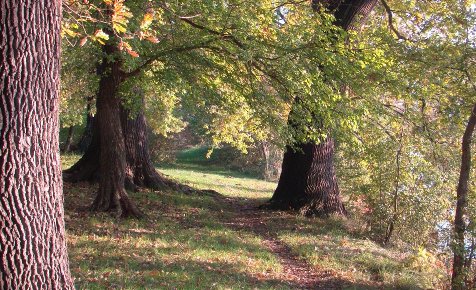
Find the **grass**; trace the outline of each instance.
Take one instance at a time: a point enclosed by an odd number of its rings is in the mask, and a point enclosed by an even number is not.
[[[96,187],[88,184],[65,184],[65,217],[71,267],[77,289],[289,289],[293,287],[282,279],[284,270],[277,256],[265,247],[262,237],[250,231],[234,229],[227,224],[239,214],[233,207],[238,203],[259,203],[271,197],[275,184],[222,168],[205,166],[199,162],[183,162],[175,165],[161,166],[160,171],[172,178],[198,188],[216,190],[229,198],[230,203],[210,196],[186,195],[174,192],[162,192],[146,191],[130,194],[132,198],[146,214],[148,218],[141,220],[118,220],[107,214],[89,212],[84,208],[92,201]],[[416,267],[411,263],[412,253],[402,253],[395,250],[383,248],[351,231],[351,222],[336,218],[325,220],[304,218],[285,213],[268,213],[264,219],[268,228],[290,247],[292,251],[318,269],[327,269],[344,280],[347,289],[394,289],[423,289],[436,288],[441,279],[432,267]],[[73,155],[66,155],[62,157],[64,169],[73,164],[78,157]]]
[[[80,204],[85,201],[90,202],[93,189],[85,187],[80,189],[67,187],[66,203],[68,240],[71,264],[77,287],[81,289],[101,289],[105,288],[136,289],[176,288],[185,289],[207,288],[226,289],[232,287],[245,288],[286,289],[278,282],[259,280],[260,273],[282,271],[275,257],[262,246],[260,238],[245,232],[236,232],[223,225],[222,221],[227,219],[227,209],[210,197],[165,193],[146,192],[131,195],[149,217],[143,220],[131,220],[119,221],[106,214],[91,214],[85,211],[77,211],[72,204]]]

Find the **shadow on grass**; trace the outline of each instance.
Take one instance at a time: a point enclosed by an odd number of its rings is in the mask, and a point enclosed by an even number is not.
[[[73,271],[76,278],[76,288],[82,289],[187,289],[300,289],[300,286],[290,281],[275,278],[257,273],[252,274],[246,271],[249,266],[247,259],[233,260],[221,259],[217,261],[196,255],[192,256],[184,255],[186,249],[180,245],[168,246],[159,246],[153,247],[144,243],[143,247],[127,249],[129,243],[126,241],[122,243],[100,239],[93,241],[85,241],[75,246],[79,248],[91,248],[90,254],[83,255],[80,262],[74,264]],[[318,289],[379,289],[369,285],[356,283],[350,284],[346,281],[339,278],[330,278],[317,285]],[[266,269],[269,273],[274,270]]]

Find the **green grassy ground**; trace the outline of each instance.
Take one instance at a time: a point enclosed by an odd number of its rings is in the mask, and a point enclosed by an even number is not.
[[[147,216],[144,220],[118,220],[107,214],[88,212],[86,206],[91,203],[96,188],[87,184],[65,184],[65,201],[66,223],[71,267],[77,288],[82,289],[289,289],[294,287],[282,278],[284,269],[276,255],[268,250],[263,242],[263,237],[250,231],[240,230],[229,226],[229,222],[237,218],[239,214],[233,207],[247,203],[256,205],[270,197],[275,185],[249,176],[216,167],[206,167],[198,162],[183,162],[159,168],[164,174],[179,181],[198,188],[215,190],[229,198],[228,202],[209,196],[189,195],[173,192],[160,192],[146,191],[130,194]],[[336,218],[326,220],[301,218],[287,213],[268,213],[264,219],[269,230],[316,269],[327,269],[346,282],[344,288],[355,289],[431,289],[438,288],[444,276],[434,265],[435,261],[410,253],[405,253],[383,248],[359,235],[353,230],[352,222]],[[68,155],[63,157],[63,167],[68,168],[78,156]]]

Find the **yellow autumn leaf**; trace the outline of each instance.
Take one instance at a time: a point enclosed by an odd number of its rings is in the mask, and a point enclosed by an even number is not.
[[[140,26],[141,29],[145,29],[149,27],[153,20],[154,19],[154,15],[151,13],[147,13],[145,14]]]
[[[100,29],[96,30],[96,31],[94,35],[96,37],[104,40],[108,40],[109,39],[109,35],[102,30],[103,29]]]

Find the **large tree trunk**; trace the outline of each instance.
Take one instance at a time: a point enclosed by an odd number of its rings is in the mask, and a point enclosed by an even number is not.
[[[0,186],[1,190],[0,215],[0,289],[74,289],[69,269],[65,237],[62,189],[59,153],[59,130],[58,109],[61,5],[61,1],[3,0],[0,3],[0,92],[1,96],[0,109]]]
[[[334,168],[334,142],[330,134],[326,140],[318,144],[313,142],[294,144],[295,148],[287,147],[284,157],[280,180],[268,207],[276,209],[294,209],[299,210],[306,215],[327,216],[331,214],[345,214],[346,212],[342,203]],[[336,20],[335,24],[346,30],[356,29],[366,16],[370,13],[377,1],[373,0],[313,0],[312,5],[315,10],[321,3],[334,13]],[[328,131],[323,126],[322,131]]]
[[[452,278],[452,290],[466,289],[465,284],[465,252],[465,238],[466,224],[464,219],[464,215],[466,211],[467,205],[468,183],[470,175],[471,165],[471,140],[476,124],[476,103],[471,112],[462,140],[462,149],[460,175],[457,190],[457,201],[455,213],[454,228],[455,233],[454,254]]]
[[[338,186],[333,163],[334,147],[334,142],[331,137],[318,144],[312,143],[300,144],[300,151],[296,151],[289,147],[287,149],[284,156],[281,176],[276,190],[271,200],[271,207],[279,209],[289,209],[300,210],[303,215],[310,216],[325,216],[331,214],[345,214],[346,212],[340,198]]]
[[[118,96],[118,92],[119,86],[123,80],[123,74],[121,70],[121,63],[118,59],[111,61],[104,58],[103,65],[103,75],[100,81],[97,102],[97,121],[99,128],[99,142],[100,146],[99,159],[99,170],[105,174],[100,174],[98,191],[91,208],[98,211],[115,211],[119,217],[140,217],[142,214],[140,212],[129,198],[124,186],[125,182],[126,160],[126,154],[124,138],[122,131],[120,115],[120,100]],[[104,45],[104,51],[106,55],[115,55],[118,48],[114,45]]]
[[[140,187],[144,187],[154,189],[164,189],[168,187],[175,187],[174,183],[166,178],[156,171],[150,156],[148,142],[148,132],[145,117],[142,109],[135,115],[130,115],[129,111],[120,104],[120,113],[122,133],[124,138],[126,154],[125,187],[131,190],[136,190]],[[93,132],[90,144],[85,153],[78,162],[68,169],[64,171],[64,179],[69,182],[79,182],[83,181],[94,182],[99,180],[100,174],[99,162],[100,158],[100,146],[99,142],[100,136],[98,121],[93,123]],[[96,115],[95,120],[99,119]]]
[[[144,187],[154,189],[164,189],[173,185],[173,183],[157,172],[152,162],[150,155],[148,142],[149,142],[147,126],[143,109],[143,105],[140,110],[134,114],[133,114],[123,107],[121,109],[121,123],[125,140],[127,164],[126,169],[126,176],[125,183],[126,187],[134,190],[138,187]]]

